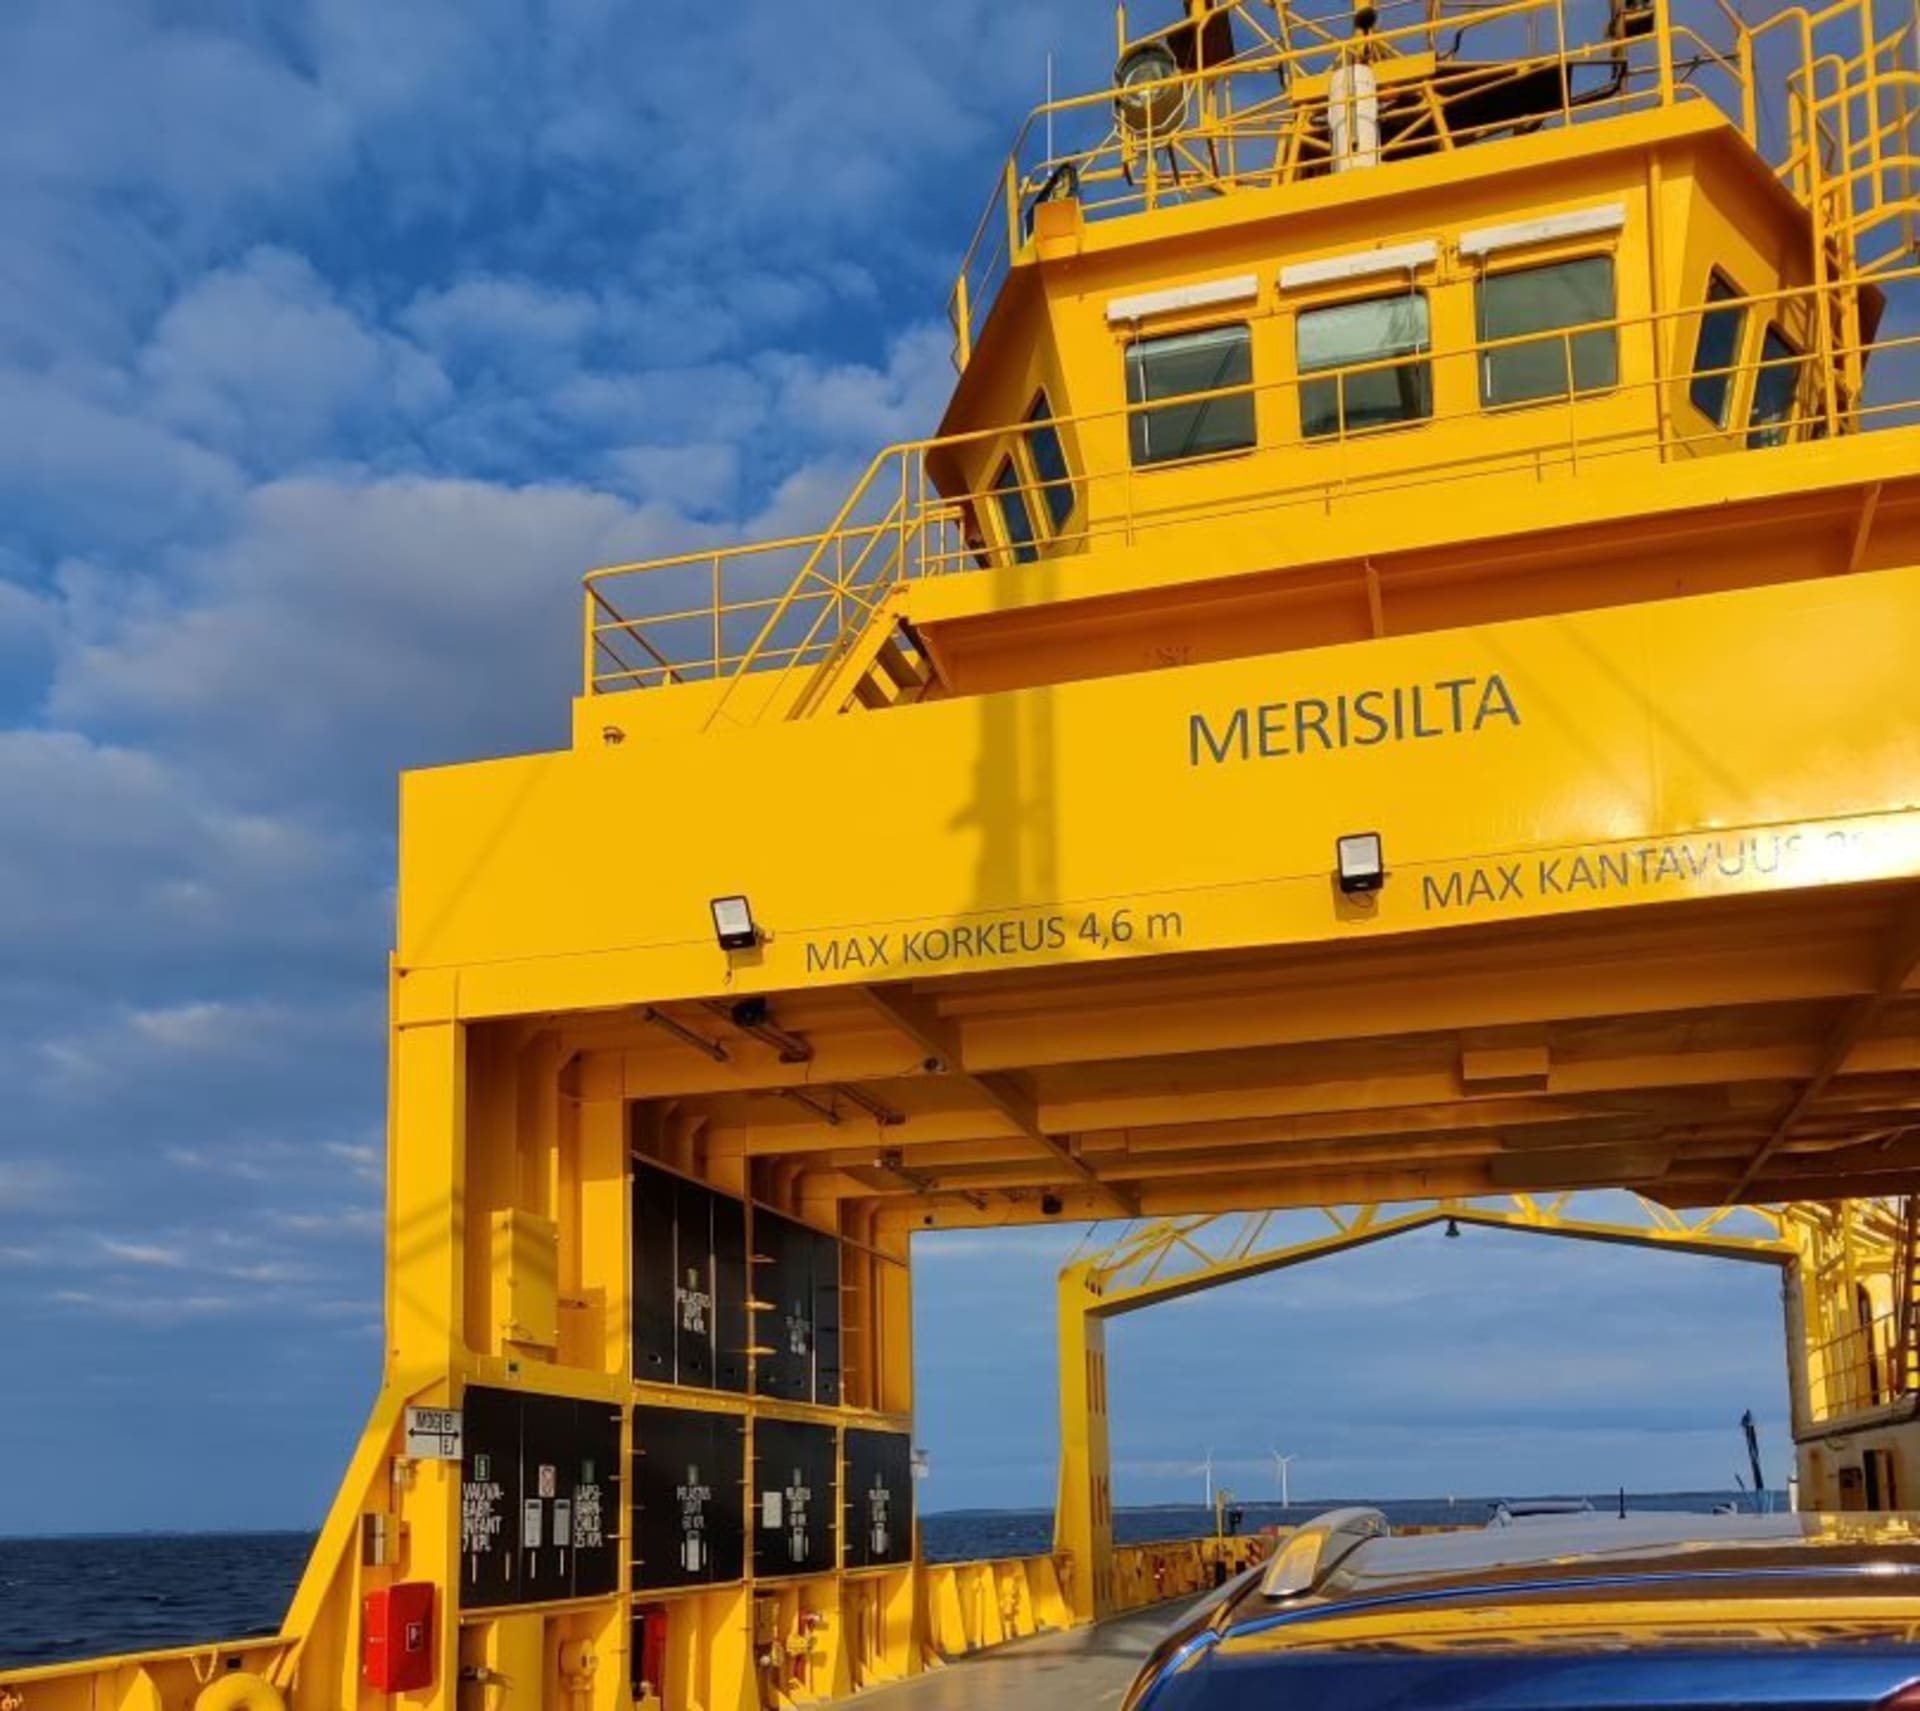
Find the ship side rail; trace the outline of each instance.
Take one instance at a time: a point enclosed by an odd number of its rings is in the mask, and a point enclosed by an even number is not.
[[[1898,1356],[1898,1327],[1893,1310],[1873,1310],[1858,1321],[1807,1339],[1808,1381],[1807,1408],[1810,1424],[1823,1425],[1894,1404],[1909,1394]]]
[[[1828,198],[1828,218],[1852,247],[1884,225],[1898,236],[1860,264],[1882,266],[1912,252],[1920,170],[1915,150],[1920,101],[1913,23],[1882,30],[1872,0],[1839,0],[1821,9],[1790,8],[1752,25],[1726,0],[1652,0],[1647,7],[1582,0],[1504,0],[1436,11],[1421,0],[1386,0],[1364,53],[1379,86],[1381,165],[1525,131],[1560,128],[1634,112],[1704,101],[1726,117],[1809,208]],[[1328,116],[1334,71],[1358,57],[1344,5],[1322,20],[1289,9],[1292,30],[1260,33],[1254,46],[1222,63],[1128,86],[1124,107],[1112,88],[1046,102],[1021,124],[962,259],[948,303],[956,366],[964,370],[1008,273],[1030,246],[1041,204],[1070,196],[1089,223],[1286,183],[1331,171]],[[1765,91],[1777,83],[1787,88],[1788,112],[1775,112]]]
[[[1315,374],[1272,377],[1182,398],[1188,404],[1251,396],[1259,422],[1291,421],[1295,431],[1224,456],[1136,468],[1128,436],[1136,405],[1054,418],[1075,451],[1065,483],[1023,477],[1009,488],[941,493],[930,468],[1019,432],[1008,426],[894,446],[875,458],[833,525],[819,534],[602,567],[585,576],[584,693],[592,695],[710,679],[726,679],[708,722],[727,717],[731,685],[750,673],[827,673],[901,583],[986,567],[1021,573],[1036,559],[1141,545],[1165,530],[1244,521],[1304,508],[1322,513],[1471,480],[1549,483],[1611,460],[1673,461],[1715,455],[1762,455],[1773,446],[1920,424],[1920,330],[1859,337],[1861,286],[1840,281],[1719,300],[1801,333],[1790,354],[1755,353],[1723,368],[1673,370],[1656,356],[1702,314],[1703,304],[1422,353],[1433,373],[1429,415],[1377,427],[1348,424],[1344,402],[1349,385],[1405,364],[1405,354]],[[1479,376],[1490,357],[1557,340],[1565,385],[1553,396],[1492,408],[1481,402]],[[1724,375],[1740,393],[1791,371],[1791,403],[1763,424],[1714,428],[1681,405],[1690,383]],[[992,530],[992,509],[1015,493],[1038,516],[1049,488],[1071,487],[1070,525],[1021,554]],[[1297,433],[1302,390],[1332,384],[1339,400],[1331,430],[1309,438]],[[1612,338],[1619,358],[1606,384],[1581,384],[1579,350],[1593,338]],[[1159,483],[1162,471],[1231,465],[1232,486],[1209,492],[1190,482]],[[1883,276],[1882,287],[1920,295],[1920,266]],[[1872,356],[1872,382],[1862,390],[1848,381]],[[1839,339],[1831,330],[1843,307],[1856,336]],[[757,706],[805,706],[774,693]]]
[[[18,1668],[0,1667],[0,1711],[15,1705],[27,1711],[100,1711],[101,1707],[341,1705],[357,1703],[359,1651],[354,1637],[365,1592],[396,1579],[401,1532],[396,1509],[396,1479],[413,1475],[413,1464],[393,1460],[403,1443],[402,1426],[408,1404],[446,1394],[444,1379],[396,1379],[383,1386],[277,1633]],[[366,1542],[376,1536],[384,1542],[377,1556]]]
[[[1075,1624],[1068,1587],[1078,1568],[1070,1552],[1054,1552],[1035,1556],[925,1563],[921,1575],[921,1623],[926,1645],[937,1659],[950,1660],[1035,1634],[1067,1628]],[[1211,1591],[1269,1556],[1273,1540],[1259,1535],[1236,1535],[1115,1544],[1111,1551],[1112,1614],[1119,1615]]]

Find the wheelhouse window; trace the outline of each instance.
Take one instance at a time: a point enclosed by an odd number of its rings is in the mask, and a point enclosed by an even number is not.
[[[1747,441],[1749,448],[1769,447],[1784,444],[1791,437],[1805,356],[1775,325],[1769,324],[1764,338],[1749,417]]]
[[[1248,449],[1256,443],[1250,327],[1243,323],[1135,341],[1125,352],[1132,462],[1137,467]]]
[[[1075,498],[1067,456],[1046,394],[1042,392],[1036,398],[1028,414],[1024,438],[1051,532],[1056,535],[1062,531],[1075,510]]]
[[[1739,290],[1717,271],[1710,277],[1706,307],[1700,319],[1689,397],[1694,407],[1719,429],[1728,425],[1734,371],[1741,349],[1747,311],[1744,305],[1721,306],[1741,297]]]
[[[1617,383],[1616,335],[1610,326],[1582,332],[1569,331],[1597,322],[1611,322],[1616,316],[1614,266],[1611,256],[1598,256],[1486,275],[1478,282],[1479,336],[1482,341],[1529,340],[1482,352],[1481,391],[1483,406],[1494,407],[1552,399],[1609,388]]]
[[[1020,473],[1013,459],[1007,456],[1000,464],[992,480],[993,495],[1007,549],[1016,563],[1034,563],[1039,556],[1034,525]]]
[[[1428,419],[1432,411],[1429,305],[1425,293],[1415,291],[1305,310],[1297,318],[1296,339],[1302,436],[1315,438]]]

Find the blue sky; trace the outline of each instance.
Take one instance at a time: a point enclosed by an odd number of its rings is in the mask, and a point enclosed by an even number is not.
[[[1764,1472],[1777,1485],[1789,1472],[1779,1276],[1771,1268],[1469,1228],[1453,1241],[1435,1229],[1119,1318],[1109,1328],[1110,1409],[1116,1503],[1201,1502],[1200,1462],[1212,1451],[1219,1481],[1251,1500],[1274,1498],[1273,1449],[1293,1456],[1291,1498],[1477,1496],[1574,1491],[1730,1489],[1747,1464],[1737,1421],[1751,1407],[1761,1427]],[[929,1507],[1052,1503],[1055,1473],[1054,1278],[1081,1231],[1037,1229],[917,1237],[915,1249],[919,1403],[932,1456]],[[1634,1222],[1628,1196],[1581,1196],[1578,1215]],[[1276,1219],[1272,1239],[1290,1242],[1328,1233],[1317,1213]]]
[[[0,737],[0,1261],[0,1531],[316,1522],[377,1382],[384,997],[397,769],[563,742],[580,568],[720,537],[819,525],[877,444],[930,428],[948,385],[945,289],[1001,154],[1055,47],[1066,85],[1101,74],[1112,25],[1095,0],[948,0],[937,6],[742,0],[727,8],[629,0],[155,0],[13,0],[0,33]],[[1123,1498],[1176,1496],[1210,1436],[1220,1456],[1262,1456],[1274,1417],[1331,1484],[1385,1491],[1563,1481],[1723,1482],[1740,1407],[1778,1416],[1777,1307],[1764,1277],[1529,1254],[1525,1291],[1417,1248],[1308,1281],[1259,1286],[1125,1330],[1118,1348]],[[1058,1232],[931,1256],[920,1293],[935,1504],[1046,1501],[1051,1491],[1047,1291]],[[1232,1361],[1235,1419],[1203,1434],[1163,1373]],[[1448,1437],[1399,1447],[1357,1424],[1443,1393]],[[1561,1430],[1578,1401],[1604,1402],[1626,1439],[1602,1456]],[[1569,1355],[1597,1338],[1607,1379]],[[1493,1381],[1460,1382],[1493,1349]]]

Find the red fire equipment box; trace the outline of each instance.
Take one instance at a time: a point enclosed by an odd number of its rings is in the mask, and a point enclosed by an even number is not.
[[[403,1583],[369,1592],[364,1598],[362,1630],[362,1679],[372,1690],[392,1693],[431,1687],[433,1676],[433,1586],[429,1583]]]

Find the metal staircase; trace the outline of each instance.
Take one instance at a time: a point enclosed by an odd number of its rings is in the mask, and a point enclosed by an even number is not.
[[[1894,1278],[1895,1340],[1893,1367],[1900,1395],[1920,1394],[1920,1196],[1906,1196],[1900,1204],[1898,1233],[1895,1246]]]

